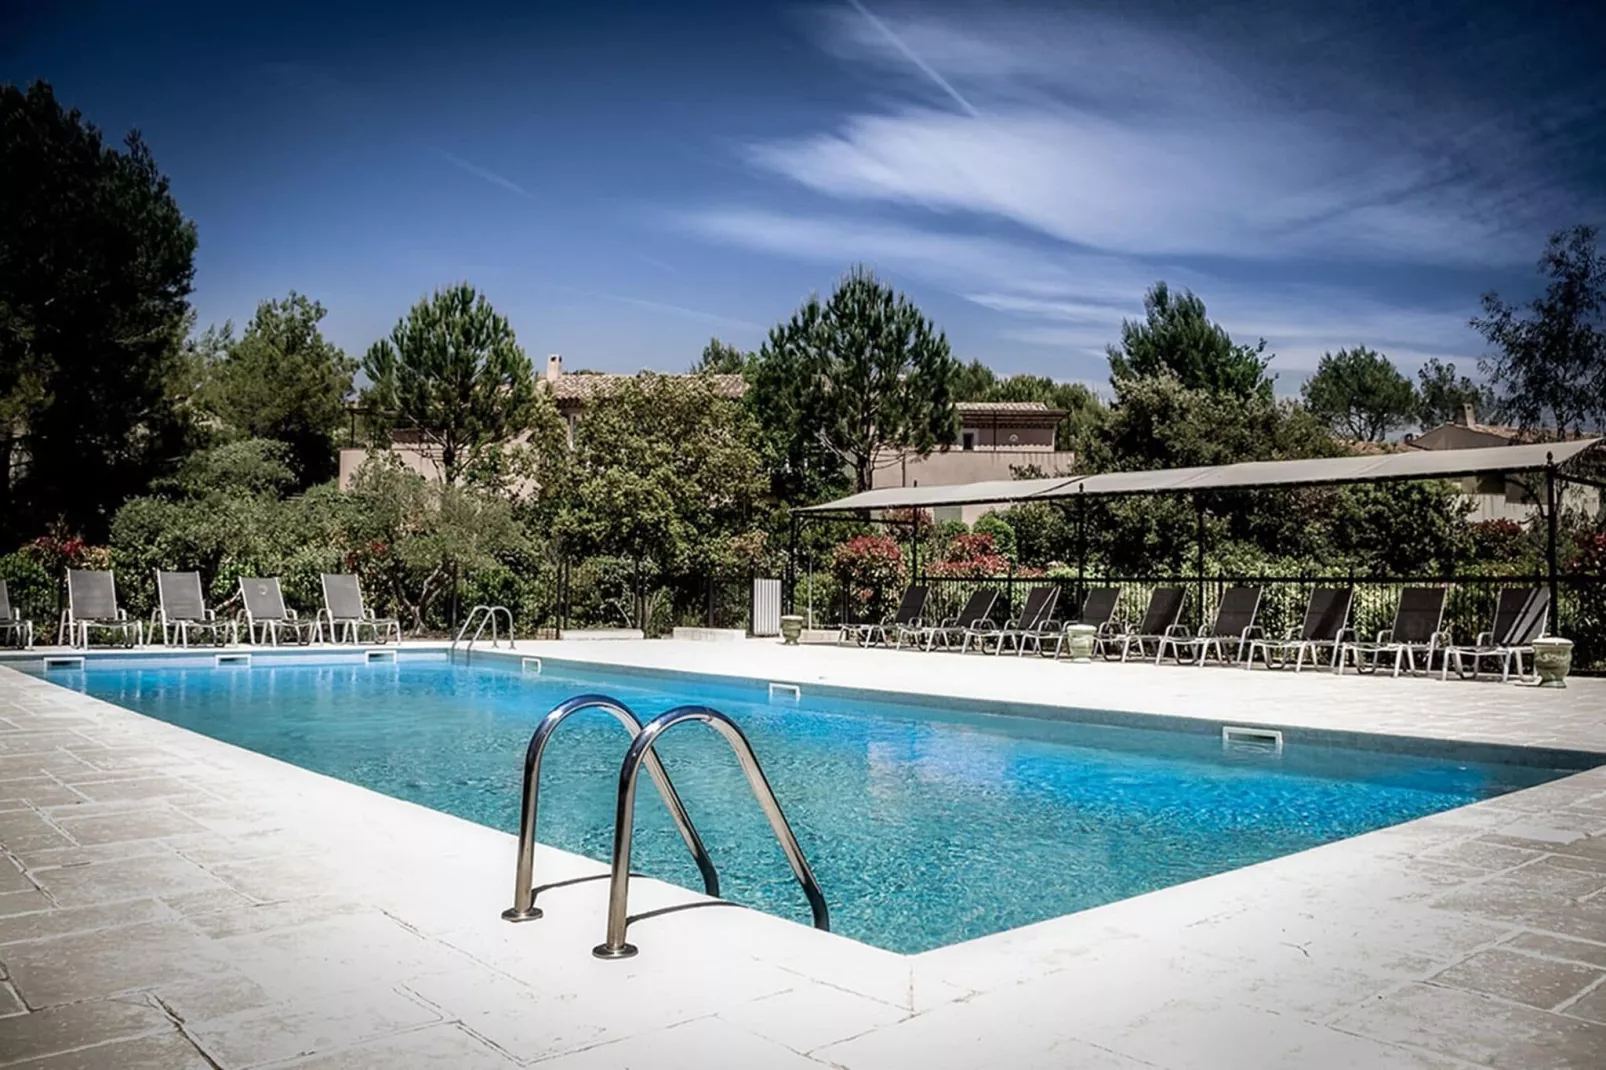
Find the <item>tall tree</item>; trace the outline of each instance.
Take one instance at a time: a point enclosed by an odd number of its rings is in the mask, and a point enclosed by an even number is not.
[[[779,459],[794,489],[802,489],[796,466],[819,462],[818,450],[850,473],[856,491],[870,488],[875,465],[885,450],[909,450],[923,456],[956,435],[954,388],[958,368],[945,337],[914,304],[863,268],[853,268],[824,303],[812,296],[787,322],[772,329],[755,363],[754,407],[782,443]]]
[[[1144,298],[1145,319],[1139,322],[1123,321],[1121,345],[1107,348],[1113,382],[1171,373],[1187,388],[1246,396],[1256,393],[1272,396],[1272,378],[1265,373],[1271,357],[1265,354],[1265,339],[1252,346],[1236,344],[1224,328],[1209,319],[1203,301],[1188,290],[1178,295],[1162,281],[1155,284]]]
[[[664,574],[716,564],[725,541],[749,527],[764,481],[752,418],[739,401],[723,396],[706,379],[642,373],[593,403],[577,426],[571,479],[565,482],[566,504],[555,526],[570,551],[646,559]]]
[[[270,438],[286,444],[298,484],[303,488],[333,477],[337,470],[334,436],[345,414],[344,401],[351,388],[357,363],[323,337],[318,327],[327,312],[321,304],[293,291],[283,300],[262,301],[240,339],[233,340],[226,324],[210,364],[204,396],[208,405],[234,432],[249,438]]]
[[[1492,404],[1491,394],[1487,386],[1458,373],[1454,363],[1431,358],[1418,369],[1418,421],[1423,430],[1464,419],[1470,405],[1473,414],[1488,410]]]
[[[530,361],[519,346],[509,323],[471,286],[465,283],[442,289],[416,304],[395,326],[389,339],[375,343],[363,358],[363,368],[372,384],[363,398],[391,428],[413,430],[438,451],[444,480],[452,485],[462,478],[484,481],[502,478],[505,445],[530,428],[536,392]]]
[[[754,356],[716,337],[706,344],[698,360],[691,368],[692,373],[727,374],[746,374]]]
[[[1543,294],[1531,300],[1525,310],[1507,303],[1492,291],[1482,296],[1484,315],[1470,321],[1495,350],[1482,365],[1499,394],[1498,401],[1504,415],[1527,431],[1540,432],[1550,427],[1561,433],[1599,426],[1606,417],[1606,256],[1596,246],[1597,229],[1583,225],[1552,234],[1537,269],[1548,280]]]
[[[180,377],[182,342],[197,234],[170,194],[169,184],[136,131],[126,136],[123,149],[104,144],[100,130],[57,102],[50,85],[38,81],[27,89],[0,85],[0,267],[0,542],[27,537],[58,521],[97,541],[105,537],[113,511],[186,448],[188,428],[169,390]]]
[[[1409,423],[1419,412],[1418,398],[1410,381],[1383,355],[1363,346],[1323,354],[1314,375],[1303,385],[1301,393],[1307,408],[1338,434],[1355,440],[1381,441],[1392,431]]]

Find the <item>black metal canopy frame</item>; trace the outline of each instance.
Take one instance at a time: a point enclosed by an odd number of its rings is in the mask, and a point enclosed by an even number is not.
[[[871,520],[915,528],[918,520],[875,516],[888,510],[919,510],[937,507],[1046,501],[1077,502],[1079,576],[1085,569],[1085,500],[1090,497],[1122,497],[1188,494],[1194,502],[1197,520],[1197,570],[1202,583],[1205,556],[1203,491],[1253,490],[1500,475],[1543,474],[1543,513],[1547,523],[1547,571],[1552,606],[1558,605],[1558,518],[1562,484],[1569,482],[1606,490],[1606,460],[1601,437],[1569,440],[1458,450],[1410,450],[1380,455],[1239,463],[1232,465],[1074,475],[1025,480],[1001,480],[949,486],[902,487],[865,491],[831,502],[792,508],[787,575],[788,596],[795,589],[797,548],[801,524],[817,520]],[[910,539],[915,547],[914,572],[918,575],[918,539]]]

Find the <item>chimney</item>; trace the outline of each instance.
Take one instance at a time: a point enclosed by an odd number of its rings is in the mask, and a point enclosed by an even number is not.
[[[1463,425],[1469,427],[1476,426],[1477,422],[1474,406],[1470,401],[1463,404]]]
[[[548,383],[553,383],[562,377],[562,357],[558,354],[548,355],[545,379]]]

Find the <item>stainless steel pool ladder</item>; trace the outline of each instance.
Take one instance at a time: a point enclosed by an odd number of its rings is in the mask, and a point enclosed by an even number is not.
[[[480,637],[486,626],[490,626],[492,632],[491,643],[492,648],[499,647],[499,638],[498,621],[499,617],[506,620],[509,647],[513,647],[514,635],[513,621],[510,611],[505,606],[480,604],[474,606],[464,621],[451,645],[451,651],[455,650],[471,626],[478,624],[465,649],[466,657],[471,655],[473,645]]]
[[[533,870],[541,755],[549,738],[563,720],[582,709],[599,708],[612,713],[631,734],[632,741],[621,766],[614,833],[606,940],[592,951],[599,958],[616,959],[634,956],[638,949],[626,942],[629,869],[631,855],[636,781],[641,767],[646,765],[702,875],[707,896],[719,898],[718,876],[692,823],[653,749],[658,737],[676,724],[694,720],[710,725],[731,745],[810,905],[814,927],[829,932],[829,911],[823,894],[746,737],[728,716],[709,707],[690,705],[669,710],[644,726],[626,705],[608,696],[590,694],[567,699],[547,714],[532,734],[525,760],[514,905],[501,915],[508,921],[527,921],[543,916],[534,901]]]

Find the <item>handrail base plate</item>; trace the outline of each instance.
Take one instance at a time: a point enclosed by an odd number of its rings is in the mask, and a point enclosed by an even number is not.
[[[510,907],[502,912],[501,917],[504,921],[519,922],[537,920],[543,917],[543,910],[539,907],[532,905],[524,909]]]
[[[616,949],[606,944],[600,944],[593,948],[592,955],[600,959],[623,959],[633,957],[638,954],[638,948],[634,945],[625,943]]]

